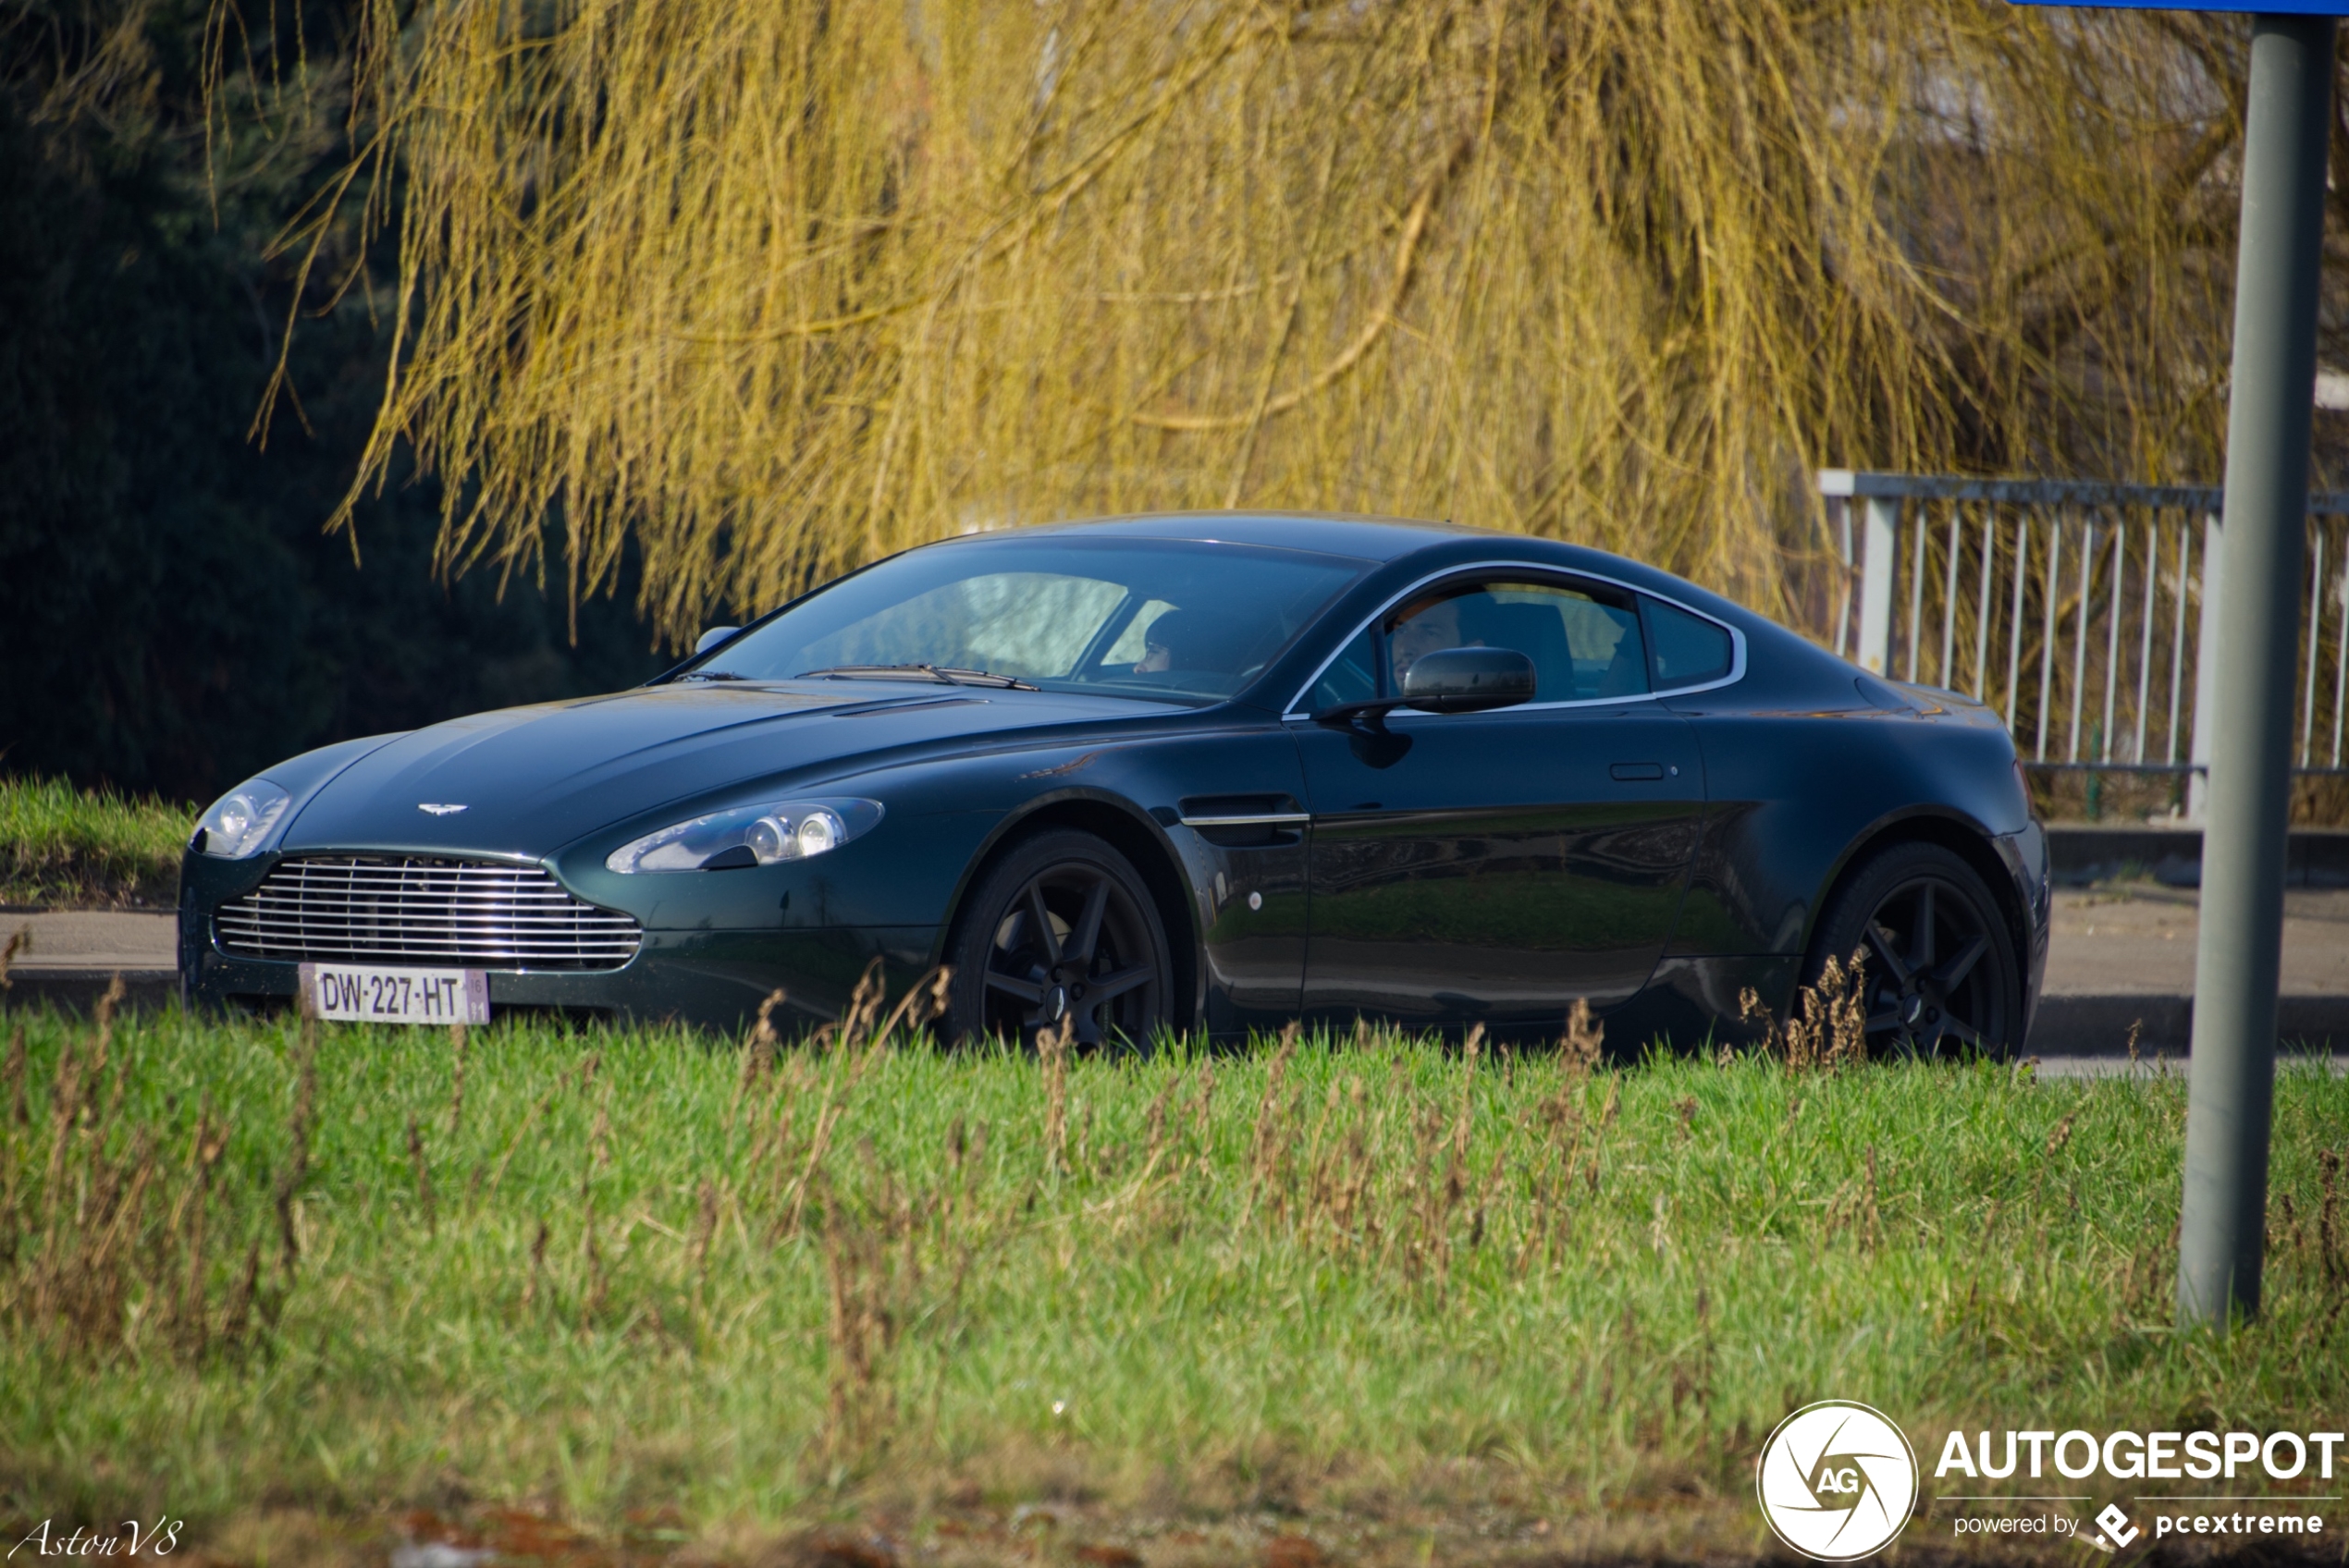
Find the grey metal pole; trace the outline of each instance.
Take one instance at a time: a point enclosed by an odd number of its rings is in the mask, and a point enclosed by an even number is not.
[[[2260,15],[2254,21],[2224,497],[2225,562],[2191,1057],[2178,1299],[2181,1323],[2224,1329],[2234,1317],[2256,1315],[2259,1303],[2270,1124],[2300,588],[2310,450],[2318,285],[2335,25],[2331,18]]]

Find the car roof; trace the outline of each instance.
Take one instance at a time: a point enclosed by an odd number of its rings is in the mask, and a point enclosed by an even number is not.
[[[1312,552],[1384,566],[1445,545],[1462,546],[1484,540],[1504,555],[1601,576],[1653,594],[1660,594],[1750,630],[1766,619],[1680,577],[1638,560],[1561,540],[1457,523],[1357,514],[1199,510],[1146,514],[1016,526],[951,537],[917,548],[931,549],[982,545],[988,542],[1053,536],[1217,542]],[[1443,552],[1445,566],[1470,564],[1456,548]]]
[[[1028,525],[961,537],[965,540],[1066,533],[1090,536],[1222,542],[1300,550],[1382,562],[1394,560],[1426,546],[1467,535],[1486,534],[1495,538],[1521,537],[1455,523],[1348,514],[1213,510],[1168,512]]]

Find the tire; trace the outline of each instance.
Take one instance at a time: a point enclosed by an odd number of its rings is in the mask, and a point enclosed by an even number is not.
[[[965,898],[947,946],[947,961],[953,967],[947,1019],[951,1035],[964,1041],[999,1037],[1032,1049],[1041,1027],[1074,1024],[1074,1045],[1146,1049],[1170,1011],[1173,966],[1164,927],[1145,883],[1125,857],[1105,841],[1081,831],[1057,828],[1017,842],[983,872]]]
[[[1910,841],[1876,852],[1847,876],[1830,898],[1804,968],[1804,984],[1815,985],[1829,955],[1846,960],[1861,951],[1866,1043],[1869,1056],[2009,1055],[2020,1045],[2023,1006],[2022,972],[2009,926],[1989,888],[1965,859],[1941,845]]]

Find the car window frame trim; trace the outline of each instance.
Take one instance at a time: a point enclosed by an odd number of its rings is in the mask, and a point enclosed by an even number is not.
[[[1355,625],[1307,677],[1282,710],[1283,723],[1312,721],[1313,714],[1297,706],[1322,677],[1353,642],[1396,606],[1432,585],[1453,579],[1489,574],[1496,570],[1527,572],[1536,582],[1585,581],[1654,599],[1728,631],[1732,643],[1732,666],[1728,674],[1714,680],[1620,696],[1513,704],[1490,712],[1511,713],[1614,706],[1720,689],[1741,681],[1748,669],[1747,638],[1740,628],[1673,597],[1603,574],[1542,564],[1501,561],[1446,568],[1432,573],[1396,592]],[[1417,714],[1417,710],[1398,708],[1387,716],[1389,720]],[[1647,640],[1646,617],[1640,617],[1643,643]],[[1433,718],[1455,717],[1430,713],[1418,716]]]

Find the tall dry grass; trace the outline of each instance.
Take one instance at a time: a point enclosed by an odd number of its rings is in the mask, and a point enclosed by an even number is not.
[[[566,574],[574,594],[610,586],[630,538],[642,550],[647,611],[672,640],[904,545],[964,531],[1085,513],[1182,506],[1340,508],[1449,518],[1635,553],[1797,619],[1816,613],[1823,533],[1808,472],[1818,463],[2207,479],[2217,473],[2244,30],[2239,18],[2034,11],[1987,0],[1463,0],[1461,4],[1267,6],[1227,0],[719,6],[704,0],[365,0],[349,90],[357,158],[287,243],[336,268],[338,212],[366,205],[399,230],[398,359],[358,486],[383,484],[408,444],[447,484],[442,567]],[[223,62],[248,38],[232,0],[220,0]]]
[[[803,1042],[756,1035],[735,1048],[667,1029],[587,1030],[528,1014],[451,1033],[143,1012],[110,1021],[10,1011],[0,1042],[0,1458],[27,1515],[108,1519],[166,1498],[200,1550],[234,1555],[222,1530],[247,1510],[316,1510],[343,1544],[271,1560],[351,1557],[350,1533],[408,1504],[524,1511],[618,1539],[653,1516],[699,1537],[686,1553],[747,1560],[740,1530],[821,1522],[894,1498],[969,1495],[997,1507],[1091,1497],[1122,1513],[1181,1524],[1333,1509],[1410,1521],[1412,1562],[1439,1519],[1480,1531],[1536,1507],[1570,1544],[1666,1513],[1678,1561],[1714,1531],[1750,1542],[1753,1446],[1794,1405],[1863,1384],[1929,1453],[1947,1431],[2062,1418],[2104,1430],[2170,1421],[2306,1429],[2349,1390],[2349,1083],[2306,1061],[2279,1072],[2266,1313],[2221,1343],[2170,1331],[2184,1080],[2153,1062],[2124,1077],[2061,1084],[1996,1063],[1798,1061],[1790,1046],[1630,1061],[1585,1016],[1564,1050],[1310,1031],[1229,1055],[1175,1039],[1156,1055],[933,1048],[924,990],[897,1015],[871,984],[850,1026]],[[1176,1561],[1258,1561],[1252,1549]]]
[[[282,1163],[255,1174],[222,1158],[240,1131],[236,1114],[203,1096],[191,1129],[166,1125],[173,1118],[125,1102],[142,1064],[117,1036],[116,1013],[125,993],[118,975],[94,1009],[92,1030],[66,1037],[37,1116],[23,1021],[15,1022],[0,1068],[0,1321],[29,1348],[78,1366],[93,1357],[162,1357],[193,1364],[245,1351],[250,1331],[273,1329],[298,1278],[301,1250],[298,1203],[307,1179],[316,1097],[315,1026],[305,1020],[290,1061],[295,1090]],[[17,947],[14,938],[0,952],[0,993]]]

